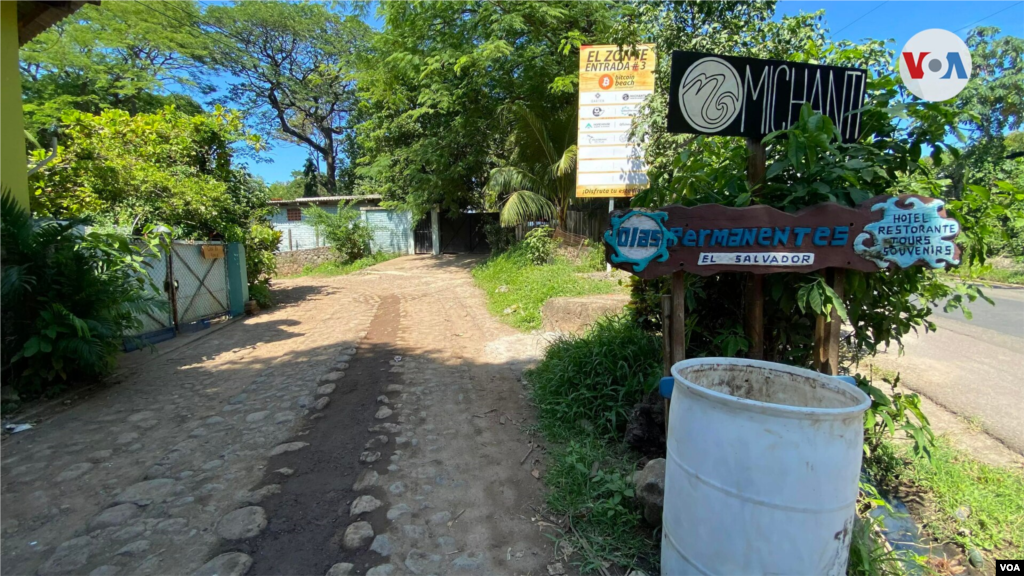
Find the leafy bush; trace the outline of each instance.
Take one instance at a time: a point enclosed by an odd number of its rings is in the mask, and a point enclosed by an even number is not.
[[[243,171],[232,168],[232,159],[240,144],[249,144],[258,151],[263,146],[259,138],[245,133],[241,115],[218,107],[211,113],[191,116],[170,106],[154,114],[130,114],[125,110],[109,109],[95,115],[66,109],[61,118],[61,143],[56,157],[31,177],[33,213],[59,219],[89,217],[138,233],[144,225],[158,222],[175,227],[177,238],[205,240],[217,235],[229,241],[240,241],[253,213],[267,210],[267,191],[262,182]],[[32,161],[37,162],[47,155],[46,149],[32,151]]]
[[[552,237],[553,232],[550,227],[545,226],[533,229],[527,233],[522,243],[523,250],[533,264],[540,265],[547,263],[551,259],[558,244],[557,240]]]
[[[499,254],[504,252],[510,248],[515,242],[515,231],[513,228],[503,227],[498,221],[492,220],[488,220],[483,223],[483,229],[484,235],[493,254]]]
[[[269,280],[265,283],[261,283],[251,284],[249,287],[249,295],[250,299],[254,300],[261,309],[265,309],[273,306],[273,300]]]
[[[899,374],[892,378],[882,378],[890,389],[888,393],[875,386],[866,378],[856,374],[858,387],[870,396],[872,404],[865,414],[864,447],[866,468],[882,480],[890,480],[894,469],[892,463],[894,455],[888,442],[900,430],[912,443],[913,454],[929,458],[935,439],[928,420],[920,408],[920,397],[915,393],[898,392],[900,380]]]
[[[548,348],[543,361],[525,374],[531,386],[532,395],[540,410],[541,425],[549,439],[560,441],[570,438],[578,432],[590,430],[601,438],[616,442],[620,440],[630,411],[655,384],[661,370],[662,356],[661,339],[644,331],[625,316],[601,318],[584,335],[563,335]]]
[[[364,257],[370,252],[370,243],[372,239],[372,229],[362,220],[359,212],[345,204],[339,204],[337,214],[329,213],[318,207],[314,207],[304,210],[310,223],[333,249],[337,252],[342,262],[351,262]]]
[[[59,391],[65,382],[96,378],[106,374],[113,368],[123,335],[142,326],[137,315],[166,307],[147,289],[154,288],[142,256],[154,248],[157,239],[149,238],[149,244],[134,244],[125,237],[111,232],[82,232],[84,220],[61,222],[50,220],[33,222],[28,213],[6,191],[0,202],[0,242],[2,246],[2,359],[0,365],[5,383],[11,380],[19,392],[30,397]]]
[[[259,223],[254,225],[249,229],[245,239],[246,269],[250,298],[256,301],[261,308],[269,308],[273,303],[269,288],[270,279],[276,271],[276,259],[272,251],[277,249],[282,233],[263,223]]]
[[[586,240],[577,266],[581,272],[595,272],[604,271],[606,267],[605,254],[603,245]]]

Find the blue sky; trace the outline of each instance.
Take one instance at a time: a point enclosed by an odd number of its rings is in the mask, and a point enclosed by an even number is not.
[[[892,49],[897,50],[917,32],[931,28],[940,28],[952,31],[964,39],[969,29],[975,26],[998,26],[1002,33],[1024,38],[1024,0],[1015,0],[1003,2],[987,1],[931,1],[913,2],[864,0],[860,1],[784,1],[777,5],[776,18],[824,9],[827,26],[835,39],[859,40],[867,38],[893,39]],[[264,178],[268,183],[289,180],[291,171],[300,169],[307,155],[304,148],[282,142],[274,142],[272,151],[264,156],[273,159],[272,163],[249,163],[252,172]]]
[[[776,16],[791,15],[825,9],[826,22],[835,39],[859,40],[867,38],[891,38],[895,40],[894,49],[898,49],[917,32],[932,28],[940,28],[952,31],[964,39],[970,28],[977,26],[997,26],[1006,34],[1024,38],[1024,2],[1017,0],[1004,2],[986,1],[926,1],[922,2],[878,1],[867,0],[863,1],[782,1],[777,4]]]

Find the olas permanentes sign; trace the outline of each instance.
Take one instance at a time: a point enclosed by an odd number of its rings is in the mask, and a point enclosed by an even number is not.
[[[774,131],[788,128],[798,119],[801,106],[808,102],[812,109],[829,117],[838,129],[844,142],[854,141],[860,134],[860,114],[865,94],[866,70],[859,69],[678,51],[673,51],[672,56],[668,125],[669,132],[760,138]]]
[[[960,230],[959,223],[947,217],[941,200],[913,195],[895,197],[879,196],[854,209],[835,204],[823,204],[790,214],[767,206],[735,208],[709,204],[694,207],[668,206],[653,212],[636,210],[612,212],[610,228],[603,234],[608,260],[612,265],[643,278],[655,278],[682,270],[703,276],[730,271],[764,273],[800,271],[807,272],[829,267],[853,269],[867,272],[920,265],[936,268],[959,264],[960,251],[954,240]]]

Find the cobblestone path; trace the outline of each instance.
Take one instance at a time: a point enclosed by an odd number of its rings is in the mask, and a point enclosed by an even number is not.
[[[532,439],[524,433],[532,418],[518,375],[543,347],[541,337],[518,334],[490,317],[469,275],[470,260],[408,256],[344,278],[283,280],[276,291],[282,304],[269,311],[226,327],[176,351],[155,358],[125,373],[122,381],[49,418],[33,430],[9,437],[2,445],[2,557],[4,574],[318,574],[541,573],[552,560],[553,546],[532,510],[542,504],[541,485],[529,472],[542,464],[539,449],[521,463]]]

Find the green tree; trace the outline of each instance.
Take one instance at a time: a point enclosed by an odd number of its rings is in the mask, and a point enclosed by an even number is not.
[[[59,22],[19,50],[26,129],[34,135],[47,136],[47,129],[59,120],[66,108],[95,113],[107,108],[120,108],[132,114],[141,112],[154,113],[171,103],[189,114],[201,113],[201,107],[189,94],[206,94],[213,88],[204,80],[203,68],[196,63],[205,57],[211,45],[187,15],[196,5],[190,0],[161,2],[111,2],[83,7],[74,17]],[[48,146],[47,137],[39,140]]]
[[[317,166],[312,157],[307,157],[302,172],[302,181],[303,197],[317,197],[321,196],[320,191],[320,174]]]
[[[966,189],[976,185],[986,189],[995,189],[997,182],[1005,182],[1016,188],[1024,190],[1024,159],[1014,153],[1022,150],[1022,113],[1024,109],[1024,92],[1020,88],[1024,83],[1024,38],[1000,36],[998,27],[980,27],[968,33],[967,42],[972,54],[972,81],[952,103],[959,113],[959,126],[963,131],[961,154],[933,163],[941,176],[952,182],[943,195],[952,199],[964,199]],[[1010,216],[1024,209],[1023,200],[1013,203],[1014,210],[1007,214],[994,213],[981,225],[993,231],[992,245],[994,249],[1019,257],[1024,255],[1024,221]]]
[[[251,122],[263,130],[308,148],[310,152],[324,159],[325,167],[323,186],[330,195],[336,193],[339,167],[345,163],[343,152],[349,115],[355,107],[355,60],[362,52],[371,32],[369,27],[356,16],[339,14],[326,5],[315,3],[239,2],[232,5],[212,5],[201,15],[194,15],[206,32],[218,38],[218,49],[210,53],[206,60],[218,70],[230,75],[228,96],[249,113]]]
[[[258,137],[246,134],[239,114],[218,108],[213,113],[191,116],[169,107],[155,114],[130,115],[123,110],[109,109],[97,115],[71,110],[64,111],[61,124],[62,138],[56,158],[31,177],[30,184],[34,189],[32,208],[36,214],[58,218],[88,217],[137,233],[146,224],[163,223],[175,226],[180,237],[205,239],[218,236],[231,240],[241,240],[252,212],[266,209],[266,185],[231,165],[238,143],[245,143],[258,150],[263,144]],[[37,149],[32,160],[40,161],[47,152]]]
[[[566,2],[477,2],[379,3],[378,14],[385,23],[360,61],[358,77],[359,102],[357,136],[362,153],[356,170],[363,188],[422,214],[436,204],[449,211],[485,205],[484,186],[492,169],[513,156],[511,146],[529,141],[525,138],[509,139],[507,117],[500,113],[506,104],[521,104],[546,119],[575,108],[578,55],[573,49],[582,42],[603,41],[612,29],[618,10],[614,4]]]
[[[62,141],[55,159],[32,176],[29,183],[33,187],[32,208],[36,215],[64,219],[84,218],[138,235],[153,224],[172,225],[176,238],[246,242],[250,287],[269,296],[265,281],[273,271],[272,253],[278,242],[266,225],[272,210],[268,207],[269,191],[262,179],[233,164],[234,155],[245,145],[259,151],[263,140],[246,132],[239,114],[217,107],[213,113],[191,116],[168,107],[154,114],[140,113],[130,117],[124,110],[110,109],[95,115],[68,109],[61,118]],[[33,160],[40,160],[47,152],[36,149]]]

